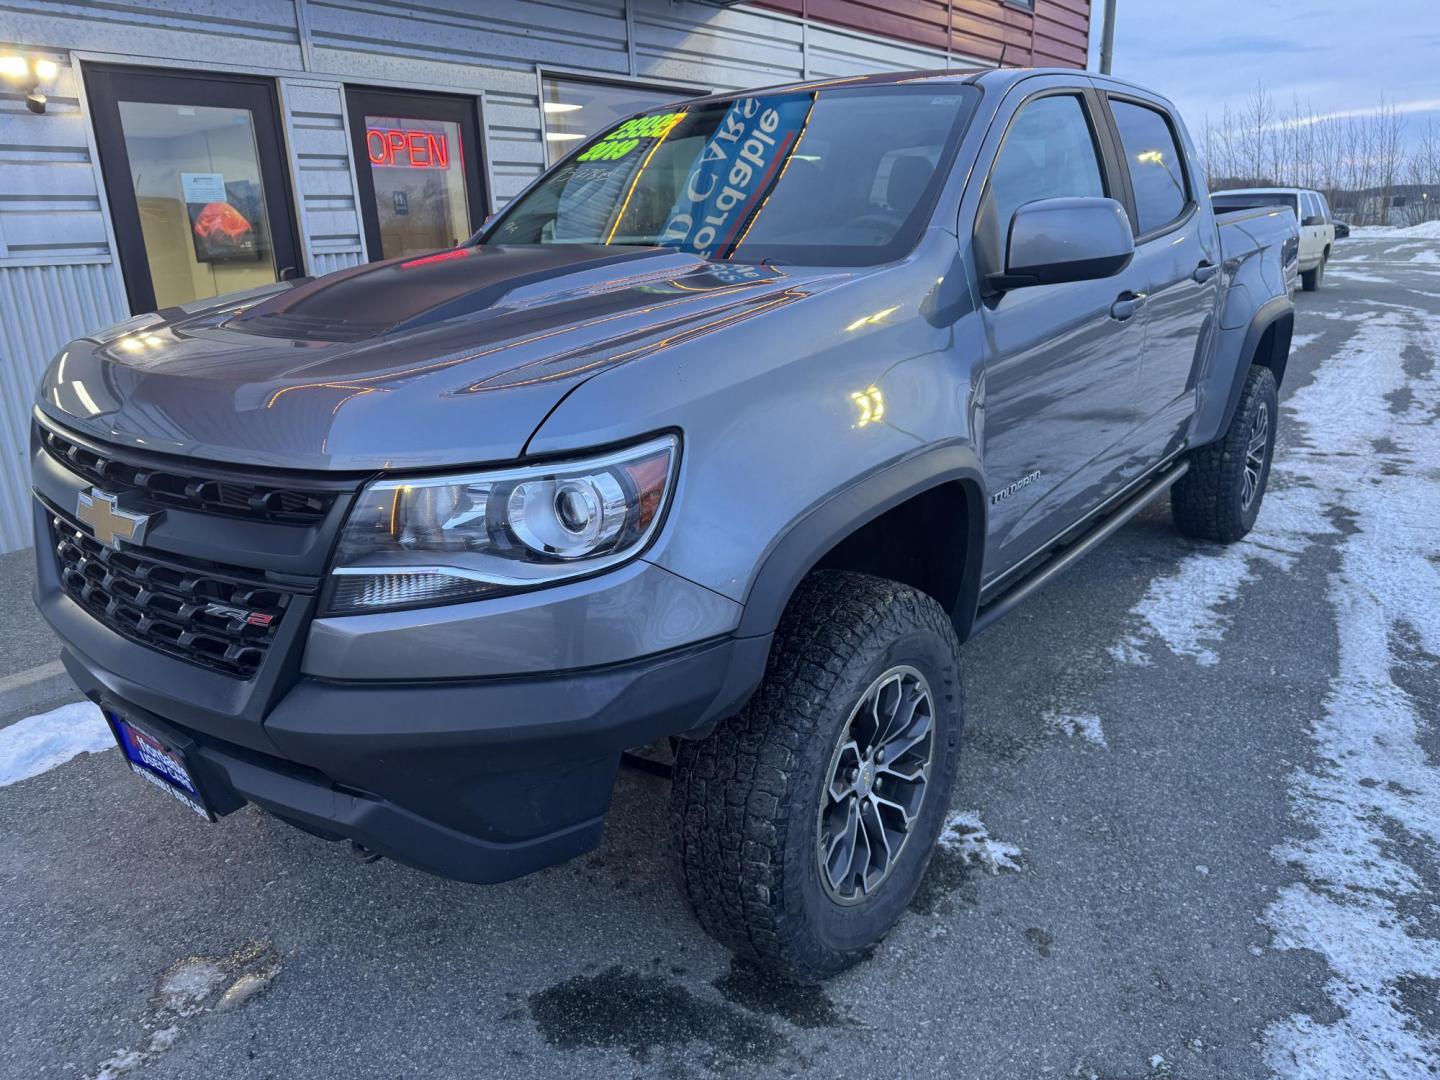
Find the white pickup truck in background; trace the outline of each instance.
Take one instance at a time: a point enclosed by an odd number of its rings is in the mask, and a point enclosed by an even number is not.
[[[1317,291],[1323,280],[1325,267],[1331,254],[1336,237],[1335,221],[1324,194],[1311,189],[1273,187],[1229,190],[1212,194],[1211,201],[1217,213],[1273,205],[1284,205],[1296,214],[1300,226],[1299,251],[1299,269],[1304,291]]]

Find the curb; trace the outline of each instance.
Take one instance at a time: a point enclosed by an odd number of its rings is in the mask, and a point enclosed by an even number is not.
[[[80,697],[80,692],[61,662],[57,660],[0,679],[0,716],[7,715],[34,707],[51,703],[62,697]]]

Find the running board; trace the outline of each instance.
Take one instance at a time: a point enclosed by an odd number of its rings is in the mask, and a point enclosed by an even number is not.
[[[995,599],[979,608],[968,636],[974,636],[984,630],[1077,562],[1167,490],[1188,471],[1189,461],[1181,461],[1133,496],[1112,514],[1082,538],[1057,550],[1050,558]]]

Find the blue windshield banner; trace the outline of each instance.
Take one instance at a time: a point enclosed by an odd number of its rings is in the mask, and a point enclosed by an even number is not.
[[[659,244],[691,251],[705,257],[722,255],[736,243],[798,141],[813,102],[810,96],[791,94],[736,99],[694,163],[661,233]]]

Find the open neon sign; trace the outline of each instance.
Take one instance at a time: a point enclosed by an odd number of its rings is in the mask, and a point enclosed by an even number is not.
[[[449,162],[449,150],[447,134],[389,128],[369,127],[366,134],[368,156],[372,165],[386,167],[405,167],[423,169],[447,169]]]

